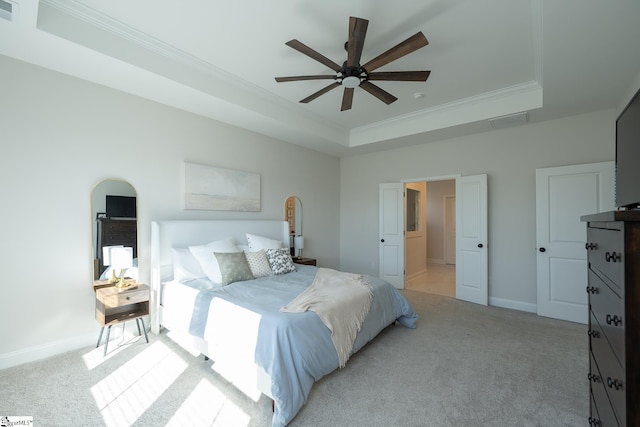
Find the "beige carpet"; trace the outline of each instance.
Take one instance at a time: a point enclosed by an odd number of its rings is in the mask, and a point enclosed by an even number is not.
[[[392,325],[350,359],[346,367],[323,378],[315,385],[306,405],[292,422],[291,426],[585,426],[588,415],[588,363],[586,326],[538,317],[532,314],[475,305],[440,296],[411,291],[403,291],[421,317],[415,331]],[[211,363],[184,351],[163,334],[158,337],[150,335],[151,344],[126,334],[119,338],[114,330],[107,358],[102,358],[102,349],[87,348],[40,361],[0,371],[0,415],[31,415],[36,426],[268,426],[270,422],[270,401],[262,396],[256,402],[229,384],[211,369]]]

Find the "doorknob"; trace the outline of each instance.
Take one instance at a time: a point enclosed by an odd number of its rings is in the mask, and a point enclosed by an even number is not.
[[[543,247],[540,247],[539,250],[540,252],[544,252],[547,250]]]
[[[481,243],[480,243],[476,246],[479,248],[483,248],[483,244]]]
[[[379,240],[383,243],[386,241],[383,239]]]

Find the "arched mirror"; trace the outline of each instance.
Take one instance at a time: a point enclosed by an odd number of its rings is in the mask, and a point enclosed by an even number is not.
[[[285,204],[285,219],[289,225],[289,234],[291,237],[290,247],[294,247],[293,241],[293,237],[298,236],[302,236],[302,208],[300,199],[296,196],[291,196],[286,199]]]
[[[134,187],[127,182],[120,180],[103,180],[94,187],[91,195],[93,231],[93,280],[106,280],[111,278],[113,267],[110,261],[104,257],[104,247],[121,246],[131,249],[132,259],[124,272],[126,276],[137,280],[137,194]]]

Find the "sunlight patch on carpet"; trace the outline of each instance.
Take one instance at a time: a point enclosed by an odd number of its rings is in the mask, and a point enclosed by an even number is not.
[[[91,392],[107,426],[130,426],[164,393],[187,368],[188,364],[161,342],[156,342],[109,375],[91,388]]]
[[[172,426],[176,425],[185,426],[229,426],[244,427],[250,424],[250,416],[225,396],[225,394],[216,387],[207,379],[202,379],[187,398],[172,418],[167,425]]]
[[[92,370],[101,364],[107,361],[132,345],[138,342],[142,339],[144,343],[144,337],[126,331],[118,337],[111,335],[107,354],[104,356],[104,336],[102,345],[81,356],[88,370]]]

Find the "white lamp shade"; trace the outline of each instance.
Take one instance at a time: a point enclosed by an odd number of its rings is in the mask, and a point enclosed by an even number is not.
[[[109,247],[103,247],[103,265],[111,265],[115,270],[121,269],[125,269],[133,267],[133,247],[114,246]]]
[[[111,250],[115,248],[121,248],[125,246],[121,245],[118,245],[116,246],[104,246],[102,249],[102,253],[103,257],[102,261],[103,265],[107,266],[112,264],[111,259]]]
[[[302,236],[295,236],[294,239],[294,248],[297,249],[303,249],[304,247],[304,237]]]

